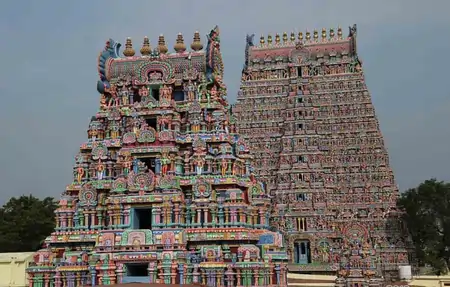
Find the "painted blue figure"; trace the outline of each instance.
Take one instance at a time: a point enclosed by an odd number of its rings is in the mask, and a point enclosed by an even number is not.
[[[139,164],[138,166],[139,160],[136,158],[134,158],[133,163],[133,171],[136,175],[139,171]]]
[[[155,162],[155,174],[158,174],[159,176],[161,169],[161,163],[160,159],[156,159]]]

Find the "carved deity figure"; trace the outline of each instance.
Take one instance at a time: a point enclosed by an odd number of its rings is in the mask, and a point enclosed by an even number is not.
[[[105,169],[106,171],[104,163],[99,159],[98,163],[97,164],[96,171],[97,169],[97,180],[103,180],[103,179],[105,175]]]
[[[224,158],[222,158],[221,163],[221,172],[222,176],[225,176],[227,172],[228,167],[228,163],[226,159]]]
[[[226,134],[229,134],[228,122],[229,121],[225,120],[223,122],[223,127],[225,131]]]
[[[132,159],[131,161],[131,156],[128,154],[127,154],[123,157],[122,161],[123,173],[126,176],[128,176],[130,170],[133,164]]]
[[[107,106],[107,102],[106,97],[103,93],[100,98],[100,104],[101,110],[105,110]]]
[[[129,91],[127,87],[126,86],[122,86],[122,87],[119,92],[119,94],[122,99],[123,106],[124,105],[128,105],[129,103]]]
[[[134,158],[133,161],[133,170],[134,174],[137,174],[139,171],[139,160],[136,158]]]
[[[192,82],[190,79],[186,87],[187,91],[188,102],[189,101],[194,101],[195,97],[195,86]]]
[[[197,175],[201,175],[203,171],[203,168],[205,161],[201,155],[197,155],[197,157],[195,161],[194,162],[196,170]]]
[[[197,133],[201,132],[200,131],[200,122],[196,119],[192,121],[191,128],[192,132]]]
[[[166,174],[169,169],[171,162],[171,158],[170,160],[169,153],[167,151],[163,151],[161,157],[160,162],[161,160],[162,170],[162,175],[166,175]]]
[[[77,182],[80,183],[81,183],[82,179],[84,175],[84,169],[80,164],[77,169]]]
[[[120,104],[120,100],[117,93],[117,89],[115,85],[111,85],[111,86],[108,90],[109,94],[111,98],[110,98],[108,103],[108,107],[115,106],[119,106]]]
[[[160,89],[161,95],[161,99],[162,99],[167,102],[170,102],[172,94],[172,87],[165,85]]]
[[[139,90],[138,93],[140,97],[141,95],[142,100],[143,100],[149,95],[149,91],[147,87],[146,86],[142,86]]]
[[[211,97],[213,100],[217,99],[218,94],[217,87],[215,85],[211,88],[210,93]]]

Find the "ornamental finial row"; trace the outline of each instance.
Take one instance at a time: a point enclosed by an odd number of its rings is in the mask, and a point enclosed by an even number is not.
[[[321,39],[319,39],[319,34],[318,30],[314,30],[312,34],[307,30],[304,37],[303,31],[298,33],[297,38],[294,32],[291,32],[289,38],[287,32],[284,32],[281,37],[277,32],[275,35],[275,39],[272,38],[272,35],[269,34],[267,37],[267,45],[263,34],[260,38],[260,46],[276,45],[280,45],[294,42],[297,40],[301,42],[308,41],[308,42],[313,41],[317,42],[324,41],[328,41],[339,40],[343,38],[342,29],[341,27],[338,27],[336,35],[334,28],[330,28],[328,34],[326,28],[323,28],[321,34]]]
[[[186,51],[186,44],[184,43],[184,39],[182,33],[178,33],[174,47],[175,53],[182,53]],[[193,40],[190,46],[191,50],[196,52],[203,49],[203,45],[201,42],[200,34],[197,30],[194,34]],[[152,49],[149,38],[145,35],[143,42],[140,52],[142,56],[150,56],[152,53]],[[133,48],[133,44],[131,38],[127,38],[125,45],[125,48],[123,52],[124,56],[131,57],[135,56],[135,51]],[[165,54],[168,52],[168,48],[165,39],[164,35],[161,34],[158,39],[157,49],[161,54]]]

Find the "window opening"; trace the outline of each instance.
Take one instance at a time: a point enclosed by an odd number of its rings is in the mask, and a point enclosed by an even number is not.
[[[133,216],[133,229],[151,229],[152,227],[152,211],[150,207],[146,208],[138,208],[134,209]]]

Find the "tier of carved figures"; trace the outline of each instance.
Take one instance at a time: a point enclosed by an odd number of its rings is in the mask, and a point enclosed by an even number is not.
[[[248,143],[254,159],[254,171],[266,184],[273,198],[272,225],[283,233],[289,240],[288,248],[291,262],[300,264],[300,270],[319,271],[342,262],[341,258],[345,252],[349,252],[350,247],[343,245],[345,227],[358,222],[362,224],[360,242],[368,242],[370,250],[381,249],[373,254],[373,269],[395,270],[397,264],[408,264],[408,258],[404,238],[400,238],[399,214],[395,209],[398,192],[392,171],[389,166],[389,159],[365,82],[360,60],[346,51],[335,53],[326,50],[323,54],[317,52],[312,56],[304,51],[302,45],[288,57],[279,55],[274,47],[274,57],[270,52],[258,53],[258,47],[253,45],[251,37],[247,37],[246,60],[237,101],[233,109],[238,131]],[[355,257],[350,269],[359,269],[363,259]],[[395,227],[387,229],[387,221]]]

